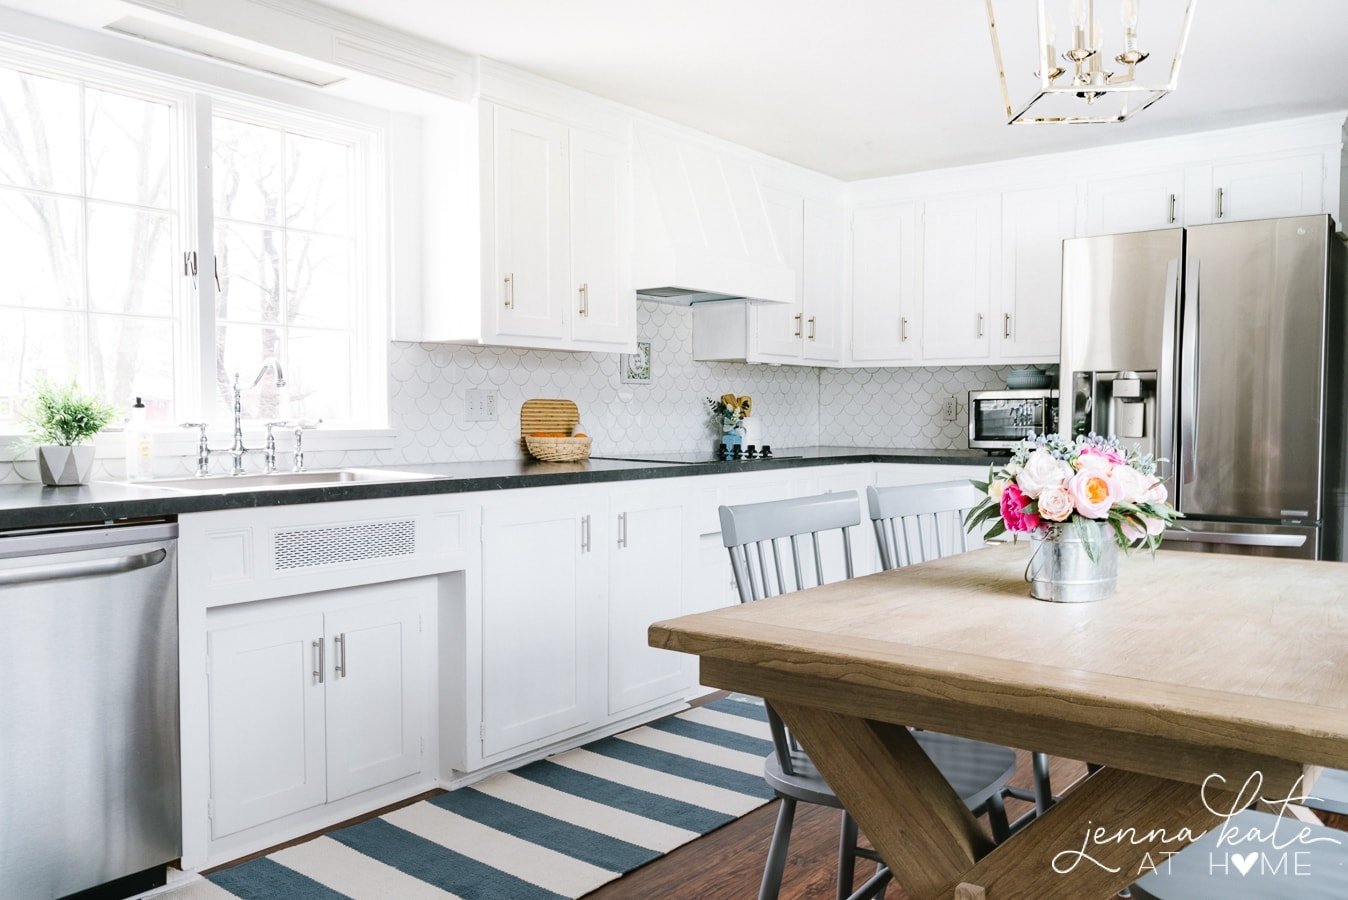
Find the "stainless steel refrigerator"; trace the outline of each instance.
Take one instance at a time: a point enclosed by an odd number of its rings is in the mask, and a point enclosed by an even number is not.
[[[1069,240],[1064,245],[1060,429],[1065,433],[1114,434],[1163,460],[1160,470],[1185,521],[1167,537],[1168,548],[1306,558],[1345,559],[1344,508],[1348,503],[1345,451],[1345,352],[1348,347],[1344,305],[1345,244],[1328,215],[1220,224]]]

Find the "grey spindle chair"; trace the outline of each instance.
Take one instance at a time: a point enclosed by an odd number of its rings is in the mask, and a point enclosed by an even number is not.
[[[882,567],[888,570],[964,552],[970,549],[969,537],[963,525],[964,516],[986,496],[965,479],[937,483],[867,489],[868,508],[881,554]],[[1034,802],[1036,816],[1045,812],[1054,802],[1050,781],[1048,755],[1041,753],[1032,753],[1034,788],[1033,794],[1013,787],[1007,791],[1010,796]],[[979,546],[983,543],[981,537],[975,541]]]
[[[796,499],[723,507],[719,510],[723,541],[727,547],[740,600],[746,603],[827,583],[826,567],[841,552],[840,567],[845,578],[853,577],[850,529],[861,523],[859,494],[850,491]],[[759,895],[761,900],[778,897],[797,803],[806,802],[842,810],[837,897],[852,900],[882,898],[891,876],[874,851],[858,846],[857,826],[770,705],[766,704],[774,750],[765,760],[765,778],[782,802],[769,851]],[[986,811],[998,842],[1010,833],[1001,797],[1015,767],[1015,753],[1008,748],[931,732],[915,732],[916,738],[969,808],[977,814]],[[858,857],[878,862],[876,873],[853,894],[852,887]]]

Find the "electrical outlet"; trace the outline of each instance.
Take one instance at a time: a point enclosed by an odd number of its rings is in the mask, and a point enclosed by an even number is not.
[[[944,421],[953,423],[958,421],[960,403],[958,396],[950,396],[945,400],[942,410]]]
[[[498,417],[498,394],[495,390],[479,389],[470,389],[466,391],[465,414],[465,421],[472,422],[495,422]]]

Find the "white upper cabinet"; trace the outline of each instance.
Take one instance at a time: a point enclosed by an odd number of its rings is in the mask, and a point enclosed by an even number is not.
[[[888,207],[857,210],[853,216],[852,277],[852,358],[859,362],[911,361],[919,356],[921,333],[920,309],[918,304],[916,206],[910,202]]]
[[[631,151],[628,141],[575,128],[551,118],[483,102],[482,127],[490,136],[482,189],[484,244],[481,326],[475,330],[470,323],[456,327],[451,339],[545,349],[628,351],[634,349],[636,297],[632,285]]]
[[[1252,161],[1221,164],[1212,166],[1212,191],[1211,218],[1205,221],[1218,222],[1315,214],[1324,210],[1325,158],[1323,154],[1307,154]],[[1201,224],[1198,220],[1186,224]]]
[[[626,145],[611,138],[574,129],[570,130],[571,266],[573,313],[572,337],[575,343],[625,346],[635,339],[635,299],[632,287],[631,256],[630,154]]]
[[[847,212],[841,207],[806,199],[804,211],[804,250],[802,263],[804,331],[803,355],[806,361],[824,365],[840,362],[843,353],[842,328],[847,297],[846,270]]]
[[[748,358],[757,361],[784,362],[799,362],[803,354],[804,315],[803,266],[805,234],[804,229],[804,199],[798,194],[764,186],[762,194],[773,236],[782,262],[795,274],[789,304],[755,304],[750,313],[751,318],[756,319],[756,327],[749,332],[756,337],[756,346],[750,349]]]
[[[489,298],[488,333],[484,335],[485,342],[530,343],[529,338],[560,343],[566,339],[572,293],[569,269],[568,164],[569,131],[564,124],[500,106],[494,110],[492,208],[495,224],[495,276],[485,295]]]
[[[1006,360],[1055,360],[1060,353],[1062,241],[1074,236],[1076,189],[1072,186],[1008,192],[1002,195],[1000,311],[994,318],[994,357]]]
[[[1182,223],[1184,184],[1184,173],[1180,168],[1108,178],[1091,178],[1086,180],[1086,210],[1085,233],[1091,235],[1122,233],[1168,228]]]
[[[982,360],[989,356],[991,331],[993,278],[999,249],[1000,203],[997,194],[954,199],[927,201],[923,213],[922,356],[924,360]]]

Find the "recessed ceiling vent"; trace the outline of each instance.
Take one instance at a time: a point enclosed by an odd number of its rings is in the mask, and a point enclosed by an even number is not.
[[[240,45],[205,34],[178,28],[156,21],[135,17],[123,17],[103,27],[107,30],[174,49],[188,52],[317,87],[327,87],[345,80],[344,76],[257,49]]]

